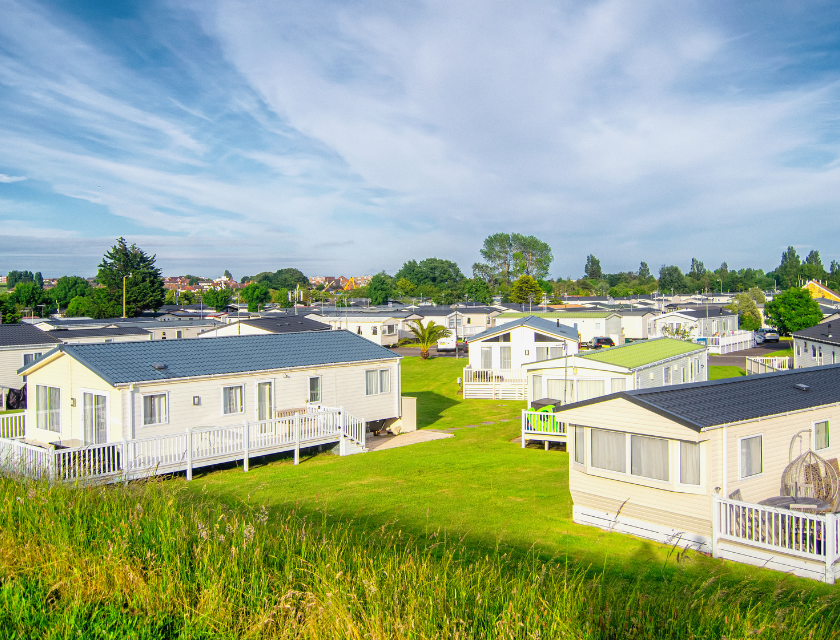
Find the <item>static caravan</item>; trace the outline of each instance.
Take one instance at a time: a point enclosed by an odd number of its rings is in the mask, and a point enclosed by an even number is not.
[[[137,341],[142,340],[151,340],[153,337],[152,333],[141,328],[135,327],[103,327],[101,328],[77,329],[55,329],[48,332],[52,336],[59,339],[65,344],[84,344]]]
[[[6,397],[8,390],[21,388],[25,381],[18,376],[18,369],[29,364],[62,342],[58,339],[29,324],[21,323],[19,324],[0,324],[0,409],[5,409]]]
[[[840,575],[837,500],[825,493],[836,486],[840,438],[835,432],[840,420],[840,365],[659,388],[628,390],[561,407],[558,414],[568,426],[570,461],[570,488],[575,522],[694,548],[725,558],[832,582]],[[784,484],[790,470],[802,469],[802,477],[793,490]],[[804,458],[809,464],[796,466]]]
[[[367,312],[356,309],[339,310],[334,312],[327,310],[310,313],[307,317],[327,324],[333,329],[344,329],[361,336],[378,345],[392,347],[397,345],[402,333],[409,331],[408,327],[410,322],[422,317],[410,312],[374,310]]]
[[[223,337],[249,335],[261,335],[281,333],[289,333],[307,331],[326,331],[331,330],[330,325],[303,316],[285,315],[283,316],[274,316],[251,318],[212,328],[196,336],[202,338]]]
[[[584,343],[591,342],[594,337],[611,337],[616,345],[623,344],[624,340],[622,329],[621,317],[616,313],[609,311],[596,311],[559,311],[555,313],[535,313],[531,316],[556,322],[575,329],[579,335],[579,342]],[[495,325],[499,326],[530,315],[521,313],[503,313],[495,319]]]
[[[816,325],[809,328],[800,330],[793,333],[794,353],[794,368],[801,368],[840,363],[840,322],[836,321]]]

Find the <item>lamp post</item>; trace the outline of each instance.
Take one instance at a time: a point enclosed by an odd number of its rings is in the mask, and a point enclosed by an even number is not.
[[[123,276],[123,311],[122,318],[126,318],[126,278],[132,277],[132,273]]]

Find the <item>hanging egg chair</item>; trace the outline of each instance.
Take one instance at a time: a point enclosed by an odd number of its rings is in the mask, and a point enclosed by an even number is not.
[[[840,479],[835,468],[824,459],[809,449],[790,463],[783,472],[781,484],[781,495],[799,497],[813,497],[834,504],[840,492]]]

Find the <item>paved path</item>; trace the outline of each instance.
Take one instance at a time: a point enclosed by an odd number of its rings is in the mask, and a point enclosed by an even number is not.
[[[454,434],[430,430],[420,430],[394,436],[375,436],[369,435],[366,440],[366,448],[370,451],[382,450],[406,446],[419,443],[454,437]]]
[[[773,356],[775,351],[792,348],[792,341],[781,341],[778,343],[764,343],[752,349],[743,350],[720,356],[712,355],[709,356],[709,362],[710,366],[737,366],[746,370],[746,357],[766,357]]]
[[[420,348],[400,347],[396,347],[391,349],[394,352],[403,356],[413,356],[420,357]],[[455,358],[455,352],[447,352],[437,353],[436,348],[430,348],[430,357],[444,357]],[[464,359],[466,365],[468,358],[463,346],[463,343],[459,343],[459,354],[461,359]]]

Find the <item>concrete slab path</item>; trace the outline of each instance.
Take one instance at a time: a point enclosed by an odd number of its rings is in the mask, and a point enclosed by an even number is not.
[[[437,431],[427,430],[420,430],[394,436],[369,436],[366,440],[366,446],[369,452],[388,449],[437,440],[454,437],[454,434]]]

